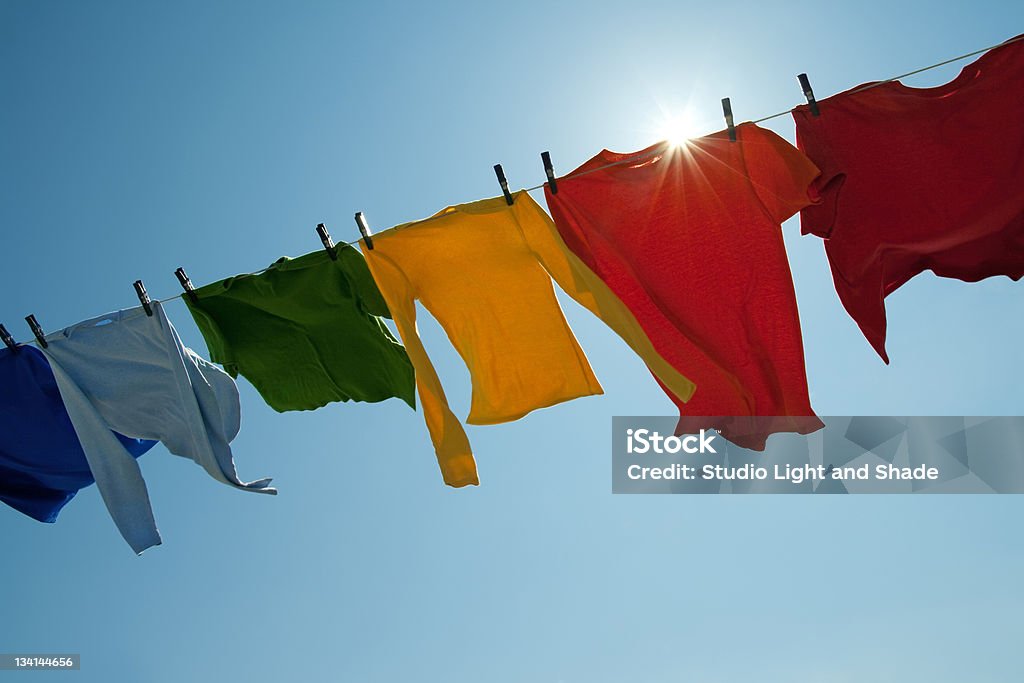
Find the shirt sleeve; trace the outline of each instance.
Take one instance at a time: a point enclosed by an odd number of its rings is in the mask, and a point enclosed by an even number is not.
[[[379,249],[367,250],[365,261],[391,314],[415,370],[417,391],[444,481],[447,485],[455,487],[479,484],[476,466],[468,439],[460,422],[451,410],[436,372],[417,332],[414,291],[401,269]]]
[[[216,480],[239,489],[275,495],[277,490],[269,486],[271,479],[264,478],[251,482],[243,482],[238,477],[230,445],[240,428],[240,402],[236,384],[226,373],[185,347],[158,301],[154,306],[154,316],[139,321],[151,321],[150,331],[166,351],[166,391],[177,399],[167,404],[174,407],[161,413],[162,426],[151,421],[151,429],[163,428],[162,442],[172,454],[192,459]],[[138,424],[145,425],[150,416],[137,412]]]
[[[147,488],[138,463],[119,441],[89,399],[64,369],[61,363],[54,355],[51,348],[42,350],[48,360],[65,406],[102,499],[112,519],[123,537],[137,554],[162,543],[153,514]]]
[[[835,225],[840,197],[846,176],[841,167],[838,155],[833,153],[824,132],[823,121],[820,117],[813,117],[806,105],[802,105],[795,108],[792,113],[795,124],[796,140],[798,149],[809,157],[822,173],[814,181],[811,191],[816,200],[814,204],[801,212],[801,234],[812,234],[825,239],[830,238]]]
[[[817,202],[816,195],[811,186],[821,172],[806,155],[775,133],[752,124],[744,124],[738,128],[749,180],[757,197],[773,220],[780,224],[807,206]]]
[[[695,384],[681,374],[658,353],[637,320],[625,305],[594,272],[569,250],[551,219],[526,191],[516,194],[514,209],[519,224],[531,249],[552,278],[563,291],[607,325],[638,355],[667,390],[684,403],[691,398],[695,390]]]

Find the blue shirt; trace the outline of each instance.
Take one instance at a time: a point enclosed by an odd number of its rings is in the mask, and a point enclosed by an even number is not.
[[[81,489],[94,483],[94,478],[59,391],[51,368],[41,352],[30,346],[19,346],[17,353],[5,348],[0,349],[0,501],[41,522],[54,523],[60,511]],[[131,438],[113,432],[132,456],[137,458],[154,446],[157,441]]]

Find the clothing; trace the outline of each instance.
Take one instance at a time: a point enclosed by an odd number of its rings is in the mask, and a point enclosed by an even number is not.
[[[92,484],[94,479],[57,387],[52,371],[42,353],[30,346],[19,346],[16,352],[0,348],[0,500],[16,510],[41,522],[54,523],[64,506],[82,489]],[[137,458],[152,448],[157,441],[131,438],[115,433],[115,437],[133,458]]]
[[[877,353],[887,362],[885,297],[918,274],[930,269],[937,275],[971,282],[1001,274],[1017,280],[1024,274],[1024,129],[1018,123],[1024,116],[1024,99],[1019,88],[1024,76],[1024,40],[988,51],[947,84],[927,89],[911,88],[894,81],[857,92],[863,85],[819,102],[820,116],[813,117],[804,105],[794,109],[798,145],[823,171],[816,185],[823,202],[801,212],[802,231],[823,238],[838,297]]]
[[[621,154],[605,150],[557,182],[557,194],[546,184],[545,195],[555,223],[568,248],[596,273],[633,313],[662,357],[697,385],[689,403],[670,394],[683,416],[680,432],[713,426],[736,445],[761,450],[768,435],[779,430],[807,433],[821,427],[810,406],[795,295],[779,224],[811,201],[807,188],[818,172],[806,157],[774,133],[748,123],[736,127],[738,142],[731,142],[723,131],[676,147],[664,142],[635,153]],[[705,415],[724,418],[709,422]]]
[[[209,348],[212,361],[221,363],[233,378],[240,373],[251,382],[270,406],[279,411],[315,409],[334,401],[350,400],[375,402],[398,396],[415,409],[415,384],[413,368],[405,351],[380,318],[391,316],[359,252],[348,245],[338,245],[336,262],[323,249],[295,259],[282,258],[259,275],[240,275],[195,290],[197,302],[185,300]]]
[[[231,377],[183,345],[159,302],[151,303],[153,315],[148,317],[141,308],[120,311],[88,320],[47,336],[48,348],[43,350],[49,361],[62,398],[106,506],[125,539],[137,553],[161,542],[138,464],[111,433],[111,429],[129,436],[160,440],[170,452],[193,460],[219,481],[241,489],[274,494],[267,478],[247,484],[238,480],[229,443],[238,433],[240,420],[238,391]]]
[[[685,398],[693,392],[692,383],[659,358],[635,319],[607,287],[566,251],[549,218],[525,191],[515,193],[512,207],[501,197],[446,208],[428,219],[406,224],[373,237],[373,250],[364,249],[366,261],[386,301],[414,365],[421,403],[445,482],[453,487],[479,483],[468,437],[447,403],[443,389],[416,330],[416,300],[437,319],[469,369],[472,385],[471,410],[466,422],[481,425],[513,421],[532,411],[579,397],[603,392],[562,313],[551,284],[553,278],[568,295],[603,320],[658,372],[661,381]]]

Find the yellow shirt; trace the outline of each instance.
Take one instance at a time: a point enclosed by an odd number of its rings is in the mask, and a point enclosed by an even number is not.
[[[555,298],[552,279],[571,297],[614,329],[646,363],[659,380],[683,401],[690,399],[695,386],[658,355],[630,311],[593,273],[566,248],[550,218],[525,191],[519,191],[511,207],[500,197],[446,208],[429,219],[405,224],[373,237],[373,250],[363,247],[367,263],[390,310],[416,372],[416,385],[445,483],[454,487],[480,483],[466,433],[447,403],[441,383],[417,333],[415,301],[419,300],[441,325],[470,371],[473,398],[467,423],[481,425],[513,421],[534,410],[583,396],[603,393]]]

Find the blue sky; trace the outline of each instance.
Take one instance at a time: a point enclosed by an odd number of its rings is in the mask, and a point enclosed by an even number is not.
[[[234,492],[158,446],[141,461],[165,544],[137,559],[118,536],[94,488],[82,492],[52,527],[0,508],[0,652],[82,652],[82,681],[297,680],[593,683],[1018,680],[1023,558],[1018,523],[1024,508],[1021,497],[760,497],[612,496],[609,471],[612,414],[671,414],[672,406],[618,339],[564,297],[568,317],[607,392],[499,426],[469,428],[484,486],[454,491],[442,486],[422,418],[400,403],[333,405],[312,413],[274,414],[243,379],[243,430],[233,445],[241,478],[275,477],[277,499]],[[722,128],[719,99],[729,95],[738,121],[782,111],[802,100],[795,75],[806,70],[819,97],[977,49],[1024,32],[1024,5],[1009,2],[935,3],[400,3],[6,2],[0,2],[0,223],[3,227],[0,318],[21,340],[29,336],[22,317],[34,312],[48,331],[135,302],[131,281],[142,277],[154,298],[178,293],[173,270],[183,265],[197,285],[320,248],[313,226],[324,220],[337,241],[356,238],[352,214],[362,210],[376,230],[500,192],[490,167],[501,161],[513,188],[541,183],[540,151],[550,150],[557,171],[566,172],[604,148],[626,152],[655,142],[660,114],[689,108],[701,134]],[[890,367],[881,363],[837,302],[821,245],[791,220],[784,227],[802,318],[812,402],[819,414],[1023,414],[1024,285],[1002,278],[969,285],[922,275],[888,299]],[[469,376],[437,325],[425,316],[420,327],[457,415],[469,410]],[[187,344],[207,352],[182,303],[166,307]],[[956,75],[961,63],[912,78],[910,85],[935,85]],[[792,142],[792,121],[785,116],[768,125]]]

